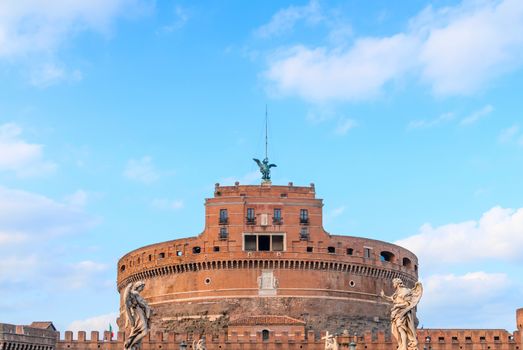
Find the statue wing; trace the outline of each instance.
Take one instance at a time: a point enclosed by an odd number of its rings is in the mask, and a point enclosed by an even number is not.
[[[417,281],[411,291],[411,293],[412,297],[409,303],[409,309],[411,309],[415,307],[419,302],[422,296],[423,292],[423,287],[420,281]]]
[[[124,302],[126,314],[126,322],[125,327],[132,326],[134,326],[135,322],[133,314],[131,308],[131,298],[130,296],[133,284],[134,283],[129,283],[125,289],[124,294]]]
[[[269,164],[268,166],[269,168],[273,167],[277,167],[277,165],[275,164]]]
[[[263,166],[260,160],[255,158],[252,159],[257,163],[257,164],[261,169]]]

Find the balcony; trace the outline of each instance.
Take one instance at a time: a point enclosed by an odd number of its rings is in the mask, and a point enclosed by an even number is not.
[[[254,217],[246,217],[246,224],[249,225],[255,225],[256,223],[256,218]]]
[[[219,220],[219,224],[224,225],[228,224],[228,217],[220,217]]]
[[[300,224],[307,225],[309,224],[309,218],[307,217],[300,217]]]
[[[283,223],[283,219],[281,218],[273,218],[273,225],[282,225]]]
[[[228,238],[228,232],[226,231],[221,231],[219,234],[219,239],[222,240],[227,240]]]

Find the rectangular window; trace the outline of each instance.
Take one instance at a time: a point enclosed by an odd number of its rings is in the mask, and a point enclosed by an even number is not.
[[[246,235],[245,238],[244,243],[245,251],[256,251],[257,247],[257,236],[255,235]]]
[[[258,238],[258,250],[261,251],[270,251],[271,236],[267,235],[259,235]]]
[[[353,255],[353,248],[347,248],[347,255]]]
[[[247,215],[246,220],[247,218],[247,224],[255,224],[255,212],[254,208],[247,208]]]
[[[364,258],[371,258],[371,249],[369,248],[364,248]]]
[[[220,209],[219,220],[220,224],[227,224],[228,222],[228,214],[227,209]]]
[[[285,250],[285,235],[279,234],[244,234],[244,250],[247,251],[276,251],[276,252]]]
[[[302,227],[300,231],[300,240],[308,241],[309,239],[309,233],[307,228],[306,227]]]
[[[301,209],[300,212],[300,223],[303,224],[308,224],[309,220],[308,211],[307,209]]]
[[[273,219],[273,223],[278,225],[282,223],[281,209],[279,208],[274,208]]]
[[[272,251],[282,251],[284,250],[284,246],[283,235],[272,235]]]
[[[226,240],[228,238],[228,234],[227,229],[226,227],[220,227],[219,239],[222,240]]]

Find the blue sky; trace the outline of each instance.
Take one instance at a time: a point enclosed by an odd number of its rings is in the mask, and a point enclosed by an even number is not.
[[[316,184],[318,196],[324,199],[325,228],[332,233],[370,237],[402,244],[418,254],[425,295],[418,314],[424,327],[515,328],[515,310],[523,298],[522,258],[523,244],[523,2],[516,0],[369,2],[344,1],[254,2],[239,1],[207,2],[135,0],[54,0],[44,8],[36,0],[0,2],[0,313],[0,322],[29,323],[34,320],[53,320],[59,329],[102,329],[117,316],[118,300],[115,284],[117,259],[128,251],[149,243],[199,234],[203,227],[203,199],[212,195],[214,183],[258,183],[258,173],[252,158],[264,156],[264,105],[269,109],[269,157],[279,166],[274,170],[273,183]]]

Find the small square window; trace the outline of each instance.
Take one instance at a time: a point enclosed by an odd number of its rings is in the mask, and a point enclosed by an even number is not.
[[[214,246],[213,248],[213,252],[219,252],[220,251],[220,247],[218,246]]]
[[[306,251],[310,253],[313,252],[313,247],[308,246],[306,249]]]
[[[353,248],[347,248],[347,255],[353,255]]]
[[[364,258],[371,258],[371,249],[369,248],[364,248]]]

